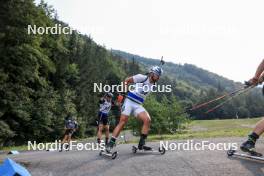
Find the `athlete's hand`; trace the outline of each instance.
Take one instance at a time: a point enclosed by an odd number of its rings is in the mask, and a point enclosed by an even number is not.
[[[264,77],[261,75],[258,80],[258,82],[259,84],[263,82],[264,82]]]
[[[259,83],[259,79],[260,78],[255,77],[251,78],[248,82],[249,85],[257,85]]]

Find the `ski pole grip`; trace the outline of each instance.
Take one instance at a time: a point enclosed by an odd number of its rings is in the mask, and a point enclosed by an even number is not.
[[[244,83],[245,87],[246,88],[252,85],[249,81],[245,81]]]
[[[260,78],[258,84],[262,84],[264,81],[264,76],[260,76],[262,77]]]

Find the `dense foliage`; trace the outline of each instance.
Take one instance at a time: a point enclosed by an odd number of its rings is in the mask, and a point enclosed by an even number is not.
[[[38,34],[27,35],[27,25],[34,25],[43,27],[50,26],[57,24],[68,25],[58,20],[53,8],[42,1],[39,5],[35,5],[33,0],[11,0],[1,4],[0,9],[0,18],[1,22],[0,35],[0,50],[1,54],[0,71],[0,145],[5,145],[24,144],[28,140],[35,140],[38,142],[48,141],[61,138],[64,126],[64,120],[68,115],[72,115],[76,117],[80,127],[77,134],[78,138],[94,134],[96,128],[92,126],[97,118],[98,104],[98,100],[102,93],[94,92],[94,83],[110,84],[119,84],[126,76],[141,72],[140,66],[135,62],[129,62],[115,56],[103,47],[95,43],[90,36],[81,35],[76,30],[72,35],[57,34],[59,35],[46,34],[42,35]]]

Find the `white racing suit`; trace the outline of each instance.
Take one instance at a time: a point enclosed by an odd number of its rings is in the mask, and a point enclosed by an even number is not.
[[[121,114],[128,116],[132,115],[136,117],[137,117],[139,113],[143,112],[147,112],[143,106],[142,105],[144,102],[147,95],[152,91],[153,87],[154,84],[150,83],[149,77],[146,75],[138,74],[133,76],[133,80],[135,84],[133,90],[129,91],[125,100],[122,107]]]

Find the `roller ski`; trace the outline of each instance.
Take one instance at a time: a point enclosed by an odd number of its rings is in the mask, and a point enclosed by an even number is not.
[[[115,159],[117,157],[118,153],[117,151],[108,151],[106,148],[105,150],[101,150],[99,154],[101,156],[110,157],[108,158]]]
[[[69,145],[70,144],[65,144],[65,148],[63,143],[61,146],[61,150],[60,148],[59,152],[66,151],[68,152],[70,150]]]
[[[264,161],[264,158],[262,154],[257,152],[245,153],[240,153],[235,150],[229,150],[228,149],[227,154],[229,157],[236,156],[238,157],[251,159],[260,161]]]
[[[110,145],[112,144],[109,145],[104,148],[106,149],[104,149],[99,152],[99,156],[104,156],[109,158],[114,159],[118,156],[118,152],[117,151],[113,151],[113,148],[115,144]]]
[[[154,149],[150,147],[146,146],[139,147],[133,146],[132,147],[132,152],[135,153],[153,153],[164,155],[166,151],[164,147],[160,148],[157,150]]]
[[[240,146],[240,149],[245,153],[240,153],[235,150],[231,150],[233,149],[227,151],[227,155],[230,157],[232,156],[236,156],[244,158],[254,159],[255,160],[264,161],[264,158],[262,154],[257,152],[256,153],[255,146],[255,142],[253,142],[249,140],[245,142]]]

